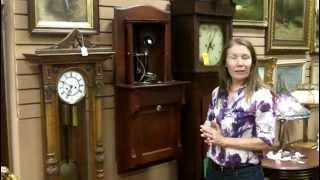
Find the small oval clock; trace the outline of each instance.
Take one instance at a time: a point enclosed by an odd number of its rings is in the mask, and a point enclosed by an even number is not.
[[[62,100],[66,103],[70,104],[74,104],[80,101],[86,94],[85,82],[84,78],[81,73],[78,72],[73,70],[70,70],[63,73],[58,80],[57,91],[60,98]]]

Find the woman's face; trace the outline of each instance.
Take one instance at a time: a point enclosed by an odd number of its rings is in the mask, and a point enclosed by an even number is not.
[[[236,44],[227,50],[226,65],[226,66],[231,77],[233,83],[239,83],[243,84],[249,76],[252,63],[252,59],[251,54],[249,50],[246,46]]]

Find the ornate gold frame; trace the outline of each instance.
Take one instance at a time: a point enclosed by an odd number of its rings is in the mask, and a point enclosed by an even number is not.
[[[234,26],[259,26],[266,27],[268,24],[268,0],[262,0],[263,1],[263,5],[262,10],[261,9],[257,9],[258,11],[260,10],[263,11],[263,20],[257,20],[245,19],[247,20],[238,19],[234,18],[233,23]],[[262,1],[260,0],[258,0],[260,1]]]
[[[319,19],[317,19],[317,17],[319,18],[319,0],[310,0],[311,5],[310,8],[310,12],[309,17],[310,15],[309,21],[310,37],[309,35],[310,41],[310,53],[313,54],[318,54],[319,52],[319,38],[316,34],[318,29],[319,32]],[[317,9],[318,11],[316,11],[316,7]],[[317,41],[318,38],[318,42]]]
[[[310,9],[312,5],[310,4],[310,0],[298,0],[292,2],[303,1],[304,5],[304,12],[303,17],[305,18],[301,21],[305,24],[303,24],[303,40],[299,40],[287,39],[286,40],[280,39],[275,39],[275,31],[277,30],[275,27],[275,21],[276,13],[275,15],[276,6],[276,0],[270,0],[269,3],[269,12],[268,25],[266,49],[266,54],[289,54],[287,53],[294,54],[304,54],[304,52],[309,50],[309,45],[310,39],[309,37],[310,29],[309,25],[310,23],[309,19],[310,15]],[[282,0],[277,0],[277,1],[281,1]]]
[[[49,8],[48,2],[49,0],[28,0],[29,18],[29,31],[32,33],[36,33],[65,34],[70,33],[74,28],[79,29],[81,33],[90,34],[95,34],[99,32],[99,22],[98,18],[99,14],[98,1],[96,0],[84,0],[86,5],[83,9],[79,10],[79,7],[73,8],[71,10],[71,4],[70,6],[71,1],[67,0],[60,1],[50,0],[53,2],[52,6],[58,4],[65,9],[66,12],[62,13],[59,11],[64,11],[59,8],[51,8],[53,12],[48,11],[43,9]],[[79,12],[83,11],[87,11],[83,15],[86,20],[77,20],[79,14],[72,15],[72,17],[67,17],[67,12]],[[60,13],[54,12],[58,10]],[[66,10],[66,5],[69,8]],[[82,3],[78,3],[78,5]]]
[[[258,68],[263,68],[264,70],[263,82],[271,88],[273,89],[275,87],[276,69],[277,62],[277,58],[273,57],[263,57],[258,59]]]

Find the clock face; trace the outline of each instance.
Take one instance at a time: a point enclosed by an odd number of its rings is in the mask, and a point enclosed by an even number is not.
[[[81,100],[85,95],[86,93],[85,85],[85,81],[83,77],[79,72],[75,71],[65,71],[60,77],[58,81],[57,90],[59,97],[65,102],[69,104],[74,104]]]
[[[219,25],[211,23],[201,23],[199,27],[199,59],[204,66],[211,66],[215,65],[219,62],[222,51],[224,44],[224,42],[223,29],[221,25]]]

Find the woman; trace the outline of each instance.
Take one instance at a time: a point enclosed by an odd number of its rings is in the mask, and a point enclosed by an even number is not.
[[[275,114],[273,97],[271,91],[262,84],[257,72],[257,58],[253,47],[249,41],[238,39],[234,39],[229,42],[223,50],[219,64],[220,83],[218,87],[213,90],[206,121],[200,128],[201,135],[209,146],[207,154],[209,161],[207,172],[207,180],[263,180],[264,178],[262,167],[260,166],[262,155],[262,151],[269,149],[273,142],[275,133]]]

